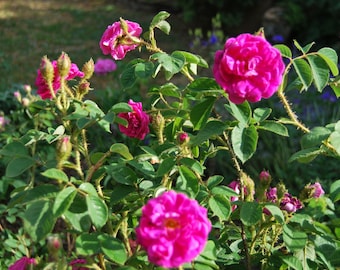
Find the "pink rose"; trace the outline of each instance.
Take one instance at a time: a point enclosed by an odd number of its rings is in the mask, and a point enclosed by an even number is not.
[[[109,25],[103,34],[99,44],[102,51],[104,55],[110,54],[116,60],[120,60],[124,58],[127,52],[135,49],[138,45],[128,37],[133,37],[138,38],[142,32],[142,29],[138,23],[127,21],[129,20],[124,20],[125,24],[126,23],[128,35],[124,32],[120,22],[116,22],[111,25]]]
[[[281,199],[280,206],[281,209],[286,211],[290,213],[293,213],[302,208],[302,204],[297,198],[292,196],[291,194],[287,193],[285,193],[284,197]]]
[[[211,229],[211,223],[207,217],[207,209],[199,205],[197,201],[189,198],[184,194],[173,191],[168,191],[155,198],[149,200],[146,205],[142,208],[142,216],[140,220],[139,225],[136,230],[137,241],[147,252],[149,261],[159,266],[170,268],[180,266],[184,263],[190,262],[196,258],[203,250],[207,241],[208,235]]]
[[[308,188],[312,190],[312,194],[311,194],[313,198],[317,198],[321,197],[325,193],[320,183],[318,182],[315,183],[308,186]]]
[[[11,265],[9,266],[8,270],[25,270],[28,265],[36,265],[36,260],[34,258],[22,257]]]
[[[235,181],[233,181],[227,186],[234,190],[237,194],[240,194],[240,186],[239,181],[233,180]],[[231,202],[238,201],[238,196],[231,196],[230,199]],[[234,211],[237,207],[237,205],[232,205],[232,206],[231,210]]]
[[[35,84],[37,87],[37,94],[43,99],[51,99],[52,97],[51,93],[46,82],[42,76],[40,69],[39,71],[38,69]],[[60,78],[57,66],[57,61],[53,60],[52,63],[54,70],[54,75],[52,83],[53,89],[56,94],[59,89],[60,89]],[[75,78],[76,77],[83,77],[84,73],[80,71],[77,65],[73,63],[72,62],[70,70],[67,76],[66,75],[66,80],[71,80]]]
[[[267,201],[271,202],[276,203],[278,199],[277,194],[277,189],[275,186],[274,188],[270,188],[269,191],[266,192]]]
[[[128,126],[120,125],[119,126],[120,131],[128,136],[133,138],[137,138],[141,140],[143,140],[145,137],[149,132],[149,128],[150,118],[148,114],[143,111],[141,102],[135,102],[131,100],[129,100],[128,104],[129,104],[132,110],[132,112],[124,113],[119,113],[118,115],[119,117],[127,120],[128,124]]]
[[[99,75],[102,75],[113,71],[116,70],[117,66],[114,60],[110,59],[102,59],[98,58],[96,62],[94,68],[94,72]]]
[[[270,98],[277,90],[282,81],[283,74],[285,67],[280,52],[269,43],[263,37],[249,34],[242,34],[234,38],[229,38],[226,42],[223,50],[216,51],[213,69],[214,76],[218,84],[228,93],[230,101],[236,104],[242,103],[246,100],[250,102],[257,102],[264,98]]]

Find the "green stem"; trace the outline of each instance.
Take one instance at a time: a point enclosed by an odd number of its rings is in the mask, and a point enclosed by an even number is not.
[[[278,91],[278,96],[286,111],[288,115],[292,121],[295,126],[300,129],[305,133],[309,133],[310,131],[304,124],[299,121],[296,115],[293,111],[285,95],[284,94],[282,87],[282,85],[281,85],[279,90]]]

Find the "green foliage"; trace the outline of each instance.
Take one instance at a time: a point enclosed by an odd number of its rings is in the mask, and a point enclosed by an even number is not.
[[[1,135],[1,165],[5,168],[0,187],[1,243],[1,266],[8,266],[23,256],[38,258],[38,268],[57,266],[64,270],[71,259],[86,257],[86,266],[101,269],[148,269],[155,268],[146,258],[145,252],[137,245],[135,232],[143,207],[148,200],[169,189],[184,193],[206,208],[212,227],[205,249],[194,261],[183,265],[184,269],[235,269],[244,264],[246,269],[258,268],[269,269],[308,269],[325,268],[334,269],[339,266],[340,239],[338,206],[340,185],[338,180],[327,187],[325,195],[315,199],[307,183],[299,196],[303,206],[297,213],[283,208],[283,197],[288,191],[284,183],[290,179],[259,179],[260,168],[254,177],[247,171],[247,166],[258,153],[268,134],[283,140],[296,139],[290,135],[293,128],[303,132],[300,142],[301,149],[292,155],[288,161],[305,170],[312,160],[321,157],[338,161],[340,154],[340,124],[339,120],[309,129],[298,119],[285,95],[296,88],[301,96],[315,87],[317,93],[336,83],[330,75],[338,76],[337,57],[336,51],[328,47],[313,51],[313,43],[303,46],[295,42],[299,54],[295,56],[287,46],[277,45],[287,62],[283,82],[277,93],[288,116],[276,115],[276,107],[245,102],[237,105],[230,102],[227,95],[212,78],[198,76],[198,69],[209,67],[201,56],[182,51],[164,52],[157,47],[154,29],[169,34],[170,25],[166,20],[170,14],[166,12],[160,12],[152,20],[145,40],[136,40],[151,53],[149,58],[131,60],[121,72],[121,89],[132,89],[142,81],[155,80],[157,85],[146,90],[148,99],[143,105],[151,119],[150,132],[144,140],[130,139],[118,133],[117,125],[128,126],[128,121],[120,117],[119,113],[135,113],[126,102],[125,97],[105,107],[91,99],[82,90],[83,79],[73,82],[72,88],[67,88],[64,80],[56,98],[42,100],[32,93],[26,94],[30,101],[26,108],[13,113],[14,123],[7,123]],[[209,166],[216,160],[223,161],[222,168],[233,168],[222,174],[214,173]],[[48,239],[56,234],[63,244],[54,254]],[[269,200],[265,194],[274,185],[277,189],[277,198]],[[235,180],[239,188],[231,188],[229,179]],[[283,151],[275,144],[273,151]],[[283,161],[271,160],[274,165]]]

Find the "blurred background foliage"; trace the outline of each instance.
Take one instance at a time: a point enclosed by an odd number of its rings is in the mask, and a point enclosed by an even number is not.
[[[165,10],[171,13],[169,20],[172,27],[170,35],[158,34],[159,47],[169,52],[176,49],[189,50],[206,58],[211,66],[215,51],[222,48],[226,38],[245,32],[255,33],[260,27],[264,27],[266,38],[273,43],[283,43],[292,48],[293,38],[303,45],[315,41],[315,48],[326,46],[333,47],[339,54],[340,46],[340,21],[337,16],[340,12],[340,2],[336,0],[286,0],[282,1],[266,0],[223,1],[207,0],[166,1],[162,0],[69,0],[15,0],[1,0],[0,5],[0,114],[12,115],[12,123],[22,127],[22,121],[26,121],[24,109],[18,108],[17,100],[13,99],[13,92],[21,91],[24,84],[31,85],[34,92],[34,81],[41,57],[46,54],[50,59],[54,59],[63,51],[67,52],[75,63],[80,67],[91,57],[95,60],[103,56],[98,45],[104,28],[120,18],[138,21],[142,26],[147,25],[158,11]],[[288,158],[300,148],[299,141],[295,139],[300,132],[291,127],[289,139],[265,133],[261,134],[258,150],[255,157],[244,166],[249,173],[255,180],[259,172],[264,169],[269,170],[276,181],[283,180],[289,188],[299,190],[304,184],[318,180],[327,187],[334,180],[339,178],[340,169],[338,160],[328,160],[320,157],[308,164],[289,163]],[[310,127],[327,124],[340,118],[340,113],[334,94],[328,89],[322,94],[311,89],[302,96],[293,88],[287,95],[294,104],[297,115]],[[122,93],[119,78],[120,69],[139,53],[134,51],[122,62],[117,63],[118,69],[111,74],[92,77],[92,87],[96,90],[91,93],[105,111],[113,103],[142,95],[145,103],[147,98],[143,93],[153,86],[153,81],[142,81],[130,89]],[[236,176],[229,157],[222,152],[208,164],[211,174],[221,173],[230,181]],[[269,100],[263,101],[259,106],[272,107],[277,113],[276,117],[282,117],[285,112],[274,96]],[[210,69],[198,71],[202,75],[212,76]]]

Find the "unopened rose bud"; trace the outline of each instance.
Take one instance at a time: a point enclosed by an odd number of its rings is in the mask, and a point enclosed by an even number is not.
[[[246,174],[247,173],[241,172],[240,177],[242,182],[243,182],[245,189],[246,187],[247,193],[245,195],[245,200],[248,201],[253,201],[254,199],[255,190],[255,186],[254,181]]]
[[[57,144],[58,160],[58,167],[61,168],[62,168],[63,164],[63,162],[67,160],[71,154],[72,148],[72,144],[70,141],[70,137],[68,136],[64,136],[59,140]]]
[[[24,85],[23,88],[26,93],[30,93],[31,91],[31,86],[29,85]]]
[[[269,182],[270,184],[271,180],[271,176],[268,171],[263,170],[259,175],[259,176],[260,181]]]
[[[22,98],[21,97],[21,93],[19,91],[15,91],[13,94],[16,99],[21,103]]]
[[[54,260],[52,261],[56,261],[58,260],[58,256],[59,250],[60,250],[62,245],[61,241],[58,236],[49,236],[47,239],[47,248],[49,253],[50,259]]]
[[[87,94],[90,89],[90,83],[87,81],[83,81],[85,82],[80,83],[78,87],[78,90],[81,95],[83,95]]]
[[[185,144],[187,144],[190,140],[190,139],[189,135],[185,132],[180,132],[177,136],[177,140],[180,145]]]
[[[312,198],[318,198],[322,196],[325,193],[320,183],[318,182],[314,183],[316,184],[307,184],[301,192],[299,198],[303,201],[308,200]]]
[[[54,76],[54,68],[51,62],[47,57],[48,56],[44,56],[41,61],[40,67],[40,71],[42,76],[47,83],[52,83]]]
[[[59,57],[57,61],[57,65],[59,74],[61,77],[64,77],[68,75],[71,67],[71,61],[68,55],[64,52],[62,52],[62,53]]]
[[[159,143],[162,144],[163,142],[163,133],[165,125],[165,120],[162,114],[161,114],[159,110],[158,112],[152,115],[151,122],[153,129],[154,129],[158,139]]]
[[[287,190],[285,186],[281,181],[276,187],[277,189],[277,194],[278,200],[280,200],[284,197],[287,192]]]
[[[87,80],[91,78],[93,74],[95,66],[93,59],[92,58],[84,64],[82,68],[82,72],[84,73],[84,79]]]
[[[28,107],[29,103],[30,105],[30,100],[28,98],[24,97],[23,99],[22,97],[22,102],[21,102],[24,107]]]

